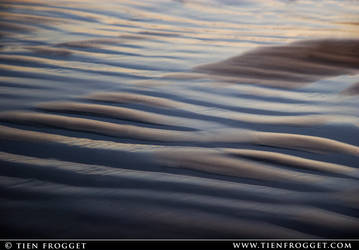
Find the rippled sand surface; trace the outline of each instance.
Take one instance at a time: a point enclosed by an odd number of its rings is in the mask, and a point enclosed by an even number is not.
[[[355,238],[359,236],[359,46],[359,2],[351,0],[306,1],[272,0],[239,1],[219,0],[88,1],[2,0],[0,4],[0,222],[1,237],[10,238],[319,238]]]

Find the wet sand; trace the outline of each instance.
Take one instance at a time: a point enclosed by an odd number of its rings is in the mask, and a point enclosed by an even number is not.
[[[0,3],[0,212],[0,231],[3,238],[258,238],[357,238],[359,230],[359,114],[358,110],[359,52],[358,27],[356,20],[359,8],[350,1],[332,1],[330,6],[320,1],[194,1],[77,1],[5,0]]]
[[[235,82],[241,82],[267,85],[275,87],[292,88],[297,88],[307,84],[331,77],[343,75],[353,75],[358,74],[359,68],[359,40],[331,40],[323,40],[300,42],[293,43],[283,46],[279,46],[260,48],[220,62],[194,67],[195,71],[208,73],[215,76],[222,76],[223,80],[227,80]]]

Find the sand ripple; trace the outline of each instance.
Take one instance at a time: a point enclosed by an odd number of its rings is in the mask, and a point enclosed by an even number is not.
[[[1,0],[0,7],[0,211],[1,217],[0,230],[5,238],[320,238],[357,238],[359,230],[359,126],[358,99],[359,49],[357,15],[359,8],[350,1],[334,1],[324,6],[321,1],[220,1],[216,0],[172,1],[167,0],[149,1],[87,1]]]

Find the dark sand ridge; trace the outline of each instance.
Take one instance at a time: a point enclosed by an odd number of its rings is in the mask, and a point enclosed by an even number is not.
[[[347,231],[349,232],[354,231],[358,228],[358,224],[357,220],[349,216],[304,206],[300,205],[288,206],[269,206],[265,204],[253,202],[233,201],[228,202],[224,200],[218,204],[218,200],[216,197],[211,203],[211,199],[204,197],[191,197],[195,194],[186,194],[184,200],[179,200],[184,195],[171,192],[171,200],[167,195],[155,192],[147,194],[137,190],[135,194],[129,190],[118,191],[119,189],[113,190],[90,188],[68,186],[64,188],[72,191],[82,189],[84,194],[88,196],[89,193],[101,196],[115,195],[117,197],[140,197],[148,195],[148,199],[162,199],[167,202],[182,203],[195,205],[194,199],[198,202],[206,204],[206,211],[214,206],[219,206],[223,209],[228,209],[234,206],[236,211],[246,211],[253,216],[253,211],[257,211],[264,216],[263,213],[283,219],[290,219],[297,223],[302,223],[320,227],[324,226],[329,230]],[[9,161],[18,164],[26,164],[28,169],[41,168],[39,172],[48,171],[59,168],[71,172],[71,176],[78,175],[81,180],[83,175],[87,180],[93,177],[98,181],[102,178],[118,178],[121,176],[131,176],[132,173],[133,178],[143,178],[147,175],[152,175],[157,181],[161,177],[158,172],[150,173],[146,173],[139,171],[130,171],[119,169],[115,169],[102,166],[83,164],[47,159],[41,159],[34,157],[29,157],[18,155],[11,155],[7,153],[1,153],[0,158],[5,161]],[[188,168],[192,168],[204,171],[212,171],[212,167],[215,165],[214,173],[224,174],[233,171],[239,173],[240,168],[253,167],[258,171],[257,178],[266,179],[265,175],[271,175],[271,173],[263,174],[261,170],[255,164],[251,165],[250,161],[244,162],[240,161],[229,163],[233,159],[225,159],[219,155],[210,154],[204,150],[196,151],[192,149],[185,152],[181,149],[177,150],[172,150],[158,151],[159,160],[177,164],[179,156],[182,159],[188,159],[187,162],[183,162]],[[73,141],[69,137],[30,131],[26,131],[2,126],[0,131],[1,139],[14,139],[22,141],[29,140],[37,142],[42,141],[51,141],[55,143],[67,143]],[[14,186],[22,192],[32,190],[32,182],[22,180],[19,184]],[[188,181],[188,178],[170,178],[167,174],[164,178],[168,183]],[[286,200],[292,198],[298,202],[300,200],[294,193],[283,197],[283,193],[278,193],[279,199]],[[264,225],[254,225],[259,226],[264,230],[263,234],[267,233],[271,230],[275,230],[276,226],[269,225],[264,223]],[[51,188],[47,189],[51,194],[55,190],[63,190],[59,184],[54,183],[50,183]],[[286,170],[279,174],[288,177],[290,181],[297,183],[295,175],[291,177]],[[197,217],[199,214],[188,213],[184,215],[182,210],[182,213],[175,213],[173,216]],[[342,185],[334,185],[341,184],[336,182],[332,183],[328,183],[328,187],[332,187],[339,191]],[[225,224],[218,224],[216,228],[230,231]],[[278,231],[278,237],[285,237],[286,229]],[[274,171],[271,176],[278,180],[283,178]],[[316,194],[312,192],[310,196],[303,194],[304,199],[314,198]],[[237,218],[238,225],[242,227],[248,224]],[[93,147],[97,143],[90,142],[79,144]],[[157,214],[158,207],[154,208],[148,207],[148,211],[152,211]],[[273,192],[272,188],[266,188],[270,190],[269,196],[274,196],[277,192]],[[196,177],[189,177],[196,179],[194,182],[197,186],[201,183]],[[309,181],[313,181],[316,186],[315,180],[309,178],[305,184],[310,185]],[[215,226],[220,220],[215,223],[213,217],[209,221]],[[207,166],[197,168],[202,164],[206,165],[211,163],[209,170]],[[250,233],[261,236],[263,232],[255,233],[250,230]],[[12,169],[17,173],[24,173],[21,171],[16,171],[16,167]],[[191,154],[183,157],[182,152]],[[348,185],[351,189],[355,187],[348,182]],[[215,184],[216,189],[220,188],[219,183]],[[43,184],[39,190],[45,190]],[[142,214],[138,214],[139,217],[145,219]],[[35,182],[33,188],[39,187]],[[85,139],[71,138],[80,141]],[[267,165],[262,167],[268,171]],[[157,221],[163,221],[158,216]],[[292,232],[298,237],[298,232]],[[104,145],[112,143],[110,142],[105,142]],[[324,192],[320,196],[326,196]],[[235,187],[240,188],[237,183]],[[59,188],[53,188],[54,185]],[[255,190],[250,189],[252,193]],[[104,182],[108,183],[109,179]],[[95,199],[99,198],[95,195]]]
[[[7,187],[16,193],[16,190],[29,192],[33,191],[34,194],[43,193],[61,198],[71,190],[72,195],[75,199],[83,196],[89,197],[94,196],[99,199],[102,194],[106,197],[115,197],[120,198],[133,197],[150,199],[170,203],[175,202],[177,206],[186,205],[205,207],[208,212],[213,208],[236,211],[242,214],[248,214],[246,219],[250,220],[256,217],[253,211],[259,212],[264,216],[268,216],[275,217],[274,222],[279,221],[284,219],[315,226],[323,226],[338,230],[346,230],[348,231],[357,229],[359,225],[358,219],[353,217],[306,205],[292,204],[279,204],[263,202],[256,200],[251,201],[239,199],[241,200],[224,197],[219,197],[215,194],[204,195],[194,191],[193,193],[173,192],[168,192],[164,190],[142,189],[139,190],[128,187],[124,187],[120,189],[115,189],[112,187],[95,187],[79,185],[80,183],[74,185],[55,182],[45,182],[38,180],[33,180],[30,182],[20,183],[14,178],[5,180],[1,183],[0,187]],[[102,166],[83,164],[79,164],[74,167],[72,162],[67,162],[56,160],[50,160],[11,154],[0,152],[0,160],[12,166],[14,172],[21,166],[41,172],[41,168],[50,175],[57,170],[63,171],[75,176],[79,182],[83,176],[89,179],[95,178],[121,181],[123,169],[113,169]],[[58,188],[45,189],[40,187],[45,185],[52,186],[57,186]],[[142,174],[139,171],[138,178]]]
[[[214,127],[221,122],[208,122],[198,119],[191,119],[182,117],[178,117],[174,115],[162,115],[151,112],[147,112],[129,108],[117,107],[108,105],[88,104],[73,102],[50,102],[48,103],[43,103],[37,106],[40,109],[48,111],[65,112],[84,114],[90,114],[100,116],[153,124],[175,126],[181,126],[189,128],[198,129],[209,126]],[[246,113],[232,112],[226,110],[222,113],[210,115],[210,117],[215,118],[229,119],[233,120],[253,123],[274,124],[283,124],[295,126],[310,126],[318,124],[323,124],[335,120],[334,117],[327,115],[279,116],[258,115]],[[199,106],[177,102],[181,107],[186,106],[188,107],[181,110],[183,110],[200,115],[202,114],[190,109],[191,106],[198,109]]]
[[[3,11],[0,11],[0,15],[2,19],[9,21],[25,22],[35,24],[54,23],[54,22],[58,23],[59,22],[63,23],[67,23],[71,22],[68,19],[59,17],[54,17],[37,15],[31,14],[19,13],[15,13]]]
[[[64,57],[72,55],[74,53],[70,50],[61,48],[55,48],[43,46],[34,46],[30,47],[26,47],[31,51],[37,53],[41,55],[51,56],[58,57]]]
[[[107,45],[116,45],[120,44],[124,42],[128,42],[130,40],[140,40],[145,39],[147,38],[143,35],[139,35],[133,34],[135,35],[121,35],[117,37],[111,38],[94,39],[77,41],[73,41],[69,42],[59,43],[54,46],[58,47],[77,48],[96,48],[100,46]]]
[[[204,106],[189,103],[181,101],[177,101],[166,98],[150,96],[146,95],[122,92],[122,93],[105,92],[101,93],[96,93],[85,97],[85,99],[104,102],[138,104],[169,109],[179,109],[198,115],[204,115],[217,118],[228,119],[245,122],[261,124],[284,124],[294,126],[311,126],[319,124],[334,123],[336,122],[353,124],[353,125],[358,126],[358,118],[351,116],[322,114],[302,115],[289,115],[283,116],[258,114],[252,113],[245,113],[237,111],[225,110],[222,112],[208,112],[203,109]],[[318,112],[321,109],[313,105],[312,113],[316,107]],[[46,108],[47,104],[45,103],[40,106]],[[218,107],[217,110],[221,110]],[[329,109],[324,111],[330,111]]]
[[[131,103],[140,104],[158,107],[165,108],[176,108],[178,104],[176,101],[165,98],[155,97],[147,95],[136,94],[132,93],[126,93],[120,92],[116,93],[108,92],[102,92],[93,94],[90,95],[85,97],[86,99],[93,100],[109,102],[122,103]]]
[[[1,21],[0,24],[0,29],[1,31],[5,31],[13,33],[22,32],[24,33],[29,32],[33,32],[35,29],[32,27],[28,25],[20,24],[16,24],[8,22]]]
[[[114,75],[121,76],[124,74],[132,74],[140,77],[142,72],[150,69],[137,69],[133,67],[129,68],[129,65],[108,65],[108,67],[104,69],[98,69],[94,67],[87,67],[83,65],[68,65],[65,63],[67,58],[65,56],[67,52],[59,50],[54,50],[47,55],[61,55],[62,53],[62,58],[47,58],[35,56],[13,55],[0,55],[0,62],[6,62],[6,65],[0,65],[4,69],[13,70],[17,70],[21,72],[26,71],[26,70],[31,72],[35,67],[37,71],[43,70],[45,73],[47,68],[54,68],[68,70],[76,70],[80,72],[92,73],[108,75]],[[124,69],[124,71],[120,72],[113,71],[115,70]],[[90,65],[96,65],[96,63],[93,64],[89,62]],[[126,71],[131,71],[127,73]]]
[[[269,235],[279,238],[291,238],[296,237],[300,238],[319,237],[314,235],[302,233],[291,228],[253,219],[244,219],[218,212],[218,207],[208,206],[204,208],[205,204],[193,204],[183,203],[175,198],[193,196],[189,193],[176,195],[173,196],[144,190],[140,193],[134,190],[82,188],[35,181],[24,186],[24,179],[13,178],[11,183],[7,182],[8,186],[15,186],[10,189],[5,187],[5,191],[10,192],[14,197],[26,193],[24,187],[29,186],[27,191],[34,191],[30,194],[38,198],[28,201],[12,199],[3,205],[8,209],[12,207],[13,211],[22,208],[22,213],[27,215],[27,223],[23,223],[22,229],[35,231],[36,235],[47,235],[50,229],[50,236],[54,233],[58,236],[71,235],[79,236],[88,235],[105,238],[114,237],[120,233],[126,237],[133,237],[138,238],[144,232],[151,237],[158,238],[168,237],[173,238],[180,237],[188,238],[219,237],[246,237],[263,238]],[[64,229],[59,232],[51,232],[51,228],[46,230],[43,223],[39,224],[39,218],[33,219],[32,213],[36,214],[43,210],[52,209],[58,213],[47,214],[47,219],[51,218],[52,223],[63,225]],[[101,221],[96,222],[96,231],[92,231],[88,221],[81,220],[74,222],[66,216],[58,216],[64,214],[70,208],[73,214],[88,218],[101,217]],[[349,219],[345,220],[323,214],[327,219],[329,218],[333,221],[338,221],[343,228],[352,228],[353,222]],[[51,195],[58,198],[50,203],[45,198]],[[69,199],[63,196],[70,193],[76,198]],[[132,218],[130,228],[127,223],[127,218]],[[21,221],[22,217],[15,217],[14,221]],[[234,209],[221,207],[225,211]],[[110,203],[104,198],[112,198]],[[37,189],[36,184],[44,188]],[[14,226],[9,224],[9,231]],[[82,208],[85,203],[88,209]],[[162,227],[161,232],[155,231]],[[124,230],[123,223],[127,226]],[[143,205],[147,209],[142,209]]]
[[[140,153],[153,152],[158,160],[162,162],[166,161],[169,165],[173,166],[196,169],[202,171],[222,174],[232,176],[242,176],[246,175],[251,177],[267,179],[274,178],[284,181],[288,178],[295,182],[299,181],[310,185],[313,180],[317,178],[317,182],[323,182],[324,179],[314,175],[302,175],[302,180],[300,180],[298,173],[282,169],[276,169],[271,165],[246,159],[237,159],[232,157],[228,157],[228,154],[237,155],[244,157],[269,160],[287,166],[292,166],[298,168],[313,170],[313,174],[319,174],[332,173],[347,177],[358,178],[358,170],[347,166],[305,159],[305,158],[270,152],[251,150],[246,150],[225,148],[217,149],[208,149],[192,147],[174,147],[133,144],[126,144],[107,141],[103,141],[80,138],[75,138],[38,132],[21,130],[7,127],[1,126],[3,133],[0,133],[0,138],[7,140],[16,140],[26,142],[37,141],[42,143],[53,142],[73,147],[77,146],[83,148],[102,150],[119,150],[123,152],[138,152]],[[201,167],[200,165],[209,165],[206,167]],[[182,156],[184,160],[178,161]],[[179,162],[186,163],[181,165]],[[241,173],[243,168],[245,171]]]
[[[1,126],[3,133],[0,133],[1,138],[4,139],[31,141],[35,138],[40,141],[46,142],[47,141],[69,144],[69,146],[78,146],[96,149],[107,149],[111,150],[120,149],[131,152],[160,150],[166,148],[166,146],[139,144],[131,144],[107,141],[93,140],[82,138],[75,139],[70,137],[69,138],[58,135],[54,135],[32,131],[21,130],[4,126]],[[316,161],[298,157],[273,152],[254,150],[223,148],[219,151],[222,152],[245,157],[257,159],[264,159],[289,166],[302,167],[302,168],[350,176],[356,176],[356,169],[342,165],[325,162]],[[194,147],[184,147],[186,148],[197,149]]]
[[[342,94],[349,95],[358,95],[359,93],[359,82],[358,82],[354,84],[353,85],[342,92]]]
[[[114,137],[123,139],[124,138],[156,142],[178,142],[211,143],[249,143],[257,145],[265,145],[283,148],[288,148],[316,152],[339,152],[359,156],[359,147],[338,141],[320,137],[295,134],[264,132],[252,131],[252,130],[228,128],[205,131],[178,131],[166,129],[149,128],[131,125],[126,125],[100,121],[90,119],[80,118],[49,114],[43,114],[34,112],[12,111],[0,113],[0,121],[15,123],[37,125],[41,125],[77,131],[85,131]]]
[[[270,186],[254,185],[239,183],[226,182],[216,179],[212,179],[208,181],[204,178],[192,176],[186,176],[186,178],[171,177],[173,174],[162,173],[158,172],[145,172],[138,170],[121,169],[116,175],[121,174],[121,176],[135,180],[141,178],[141,183],[145,183],[146,179],[151,182],[156,181],[158,184],[163,182],[174,183],[178,183],[180,187],[187,187],[192,184],[196,187],[205,187],[205,190],[219,189],[228,194],[234,194],[231,190],[235,189],[236,197],[243,195],[249,199],[270,200],[274,202],[297,202],[301,203],[305,202],[326,203],[341,200],[345,201],[346,206],[358,208],[357,197],[353,194],[354,187],[349,182],[349,190],[343,186],[345,179],[331,178],[323,177],[321,183],[315,183],[309,184],[313,187],[326,186],[326,189],[338,191],[329,194],[321,192],[320,193],[312,192],[310,196],[302,192],[297,192],[292,190],[275,188]],[[31,144],[46,145],[46,149],[52,144],[58,152],[63,147],[70,147],[73,154],[79,155],[88,154],[92,155],[92,149],[97,157],[103,157],[108,158],[110,153],[114,165],[109,165],[117,168],[123,165],[123,157],[114,157],[127,151],[131,153],[151,152],[155,149],[162,149],[166,148],[162,146],[127,144],[71,137],[31,131],[17,129],[1,126],[0,137],[3,140],[17,142],[18,146],[22,144]],[[175,167],[177,157],[171,158],[176,152],[195,152],[212,153],[219,154],[214,150],[208,150],[186,147],[181,149],[171,148],[160,150],[156,161],[167,161],[171,167]],[[137,154],[136,159],[143,159],[142,165],[144,161],[149,168],[153,159],[147,157],[153,155]],[[122,184],[119,182],[110,183],[111,176],[108,176],[107,180],[103,183],[104,187]],[[71,168],[75,168],[80,164],[65,164]],[[98,170],[92,163],[92,169],[97,172],[103,170]],[[225,169],[220,173],[228,175],[228,171]],[[56,160],[49,165],[58,166]],[[346,192],[345,196],[340,196],[338,192]],[[80,168],[78,172],[89,172]],[[209,172],[205,167],[201,171]],[[337,184],[341,182],[341,185],[334,185],[333,180]],[[345,165],[340,168],[349,169]],[[96,185],[99,185],[98,175]],[[340,172],[345,175],[346,170]],[[192,168],[188,164],[186,168]],[[114,172],[110,169],[108,173]],[[217,168],[217,172],[221,170]],[[354,168],[351,172],[355,172]]]
[[[37,106],[41,109],[48,111],[67,112],[71,112],[83,114],[89,114],[126,120],[134,121],[142,123],[156,124],[161,125],[185,127],[194,129],[197,128],[199,129],[204,126],[209,126],[213,123],[195,119],[191,119],[187,118],[164,115],[129,108],[119,107],[112,106],[108,105],[90,104],[74,102],[50,102],[48,103],[43,103]]]
[[[86,177],[87,182],[79,182],[78,185],[92,187],[92,180],[97,180],[95,187],[100,188],[105,188],[122,187],[124,183],[117,182],[125,178],[130,179],[133,181],[157,181],[164,181],[166,176],[168,179],[164,182],[168,183],[173,182],[173,178],[178,178],[186,175],[164,173],[156,177],[155,172],[151,172],[151,164],[147,165],[148,169],[146,171],[121,168],[120,162],[117,163],[115,167],[100,165],[80,163],[76,163],[62,160],[52,159],[47,159],[25,156],[17,154],[11,154],[4,152],[0,152],[0,161],[5,162],[23,165],[27,165],[27,169],[41,173],[45,176],[47,173],[49,176],[48,181],[65,184],[76,185],[76,180]],[[248,192],[254,195],[253,200],[261,200],[260,197],[256,197],[261,193],[256,190],[255,185],[242,184],[245,186],[247,185],[248,190],[241,188],[241,182],[237,182],[240,184],[236,189],[237,191],[244,192]],[[290,195],[297,195],[295,191],[277,188],[271,196],[277,196],[281,191]],[[195,179],[204,180],[203,184],[208,188],[212,188],[206,184],[206,181],[211,181],[208,178],[195,177],[192,181],[190,176],[186,184],[190,185]],[[61,176],[66,173],[71,174],[74,178],[66,180],[62,179]],[[23,173],[18,173],[17,176],[20,176],[30,178],[31,176],[27,172]],[[14,165],[9,172],[16,172],[17,168],[21,169],[23,167]],[[214,182],[218,182],[220,190],[221,186],[225,187],[225,185],[221,185],[221,181],[227,182],[224,180],[213,179]],[[337,187],[327,191],[338,191],[340,192],[345,190]],[[276,203],[276,198],[272,199],[268,196],[267,200]],[[51,174],[54,172],[59,172],[58,176]],[[270,187],[262,186],[262,188],[273,189]],[[355,190],[353,186],[350,190]],[[314,193],[315,196],[320,193]],[[199,186],[201,186],[201,182],[199,182]],[[300,185],[305,183],[299,183]]]
[[[216,63],[202,65],[194,68],[195,72],[207,73],[213,76],[226,80],[238,82],[253,83],[273,86],[277,87],[292,88],[300,87],[313,82],[330,77],[348,74],[357,74],[359,71],[359,40],[329,40],[324,40],[297,42],[282,46],[277,46],[260,48]]]
[[[295,168],[306,169],[323,172],[333,173],[340,174],[344,174],[348,176],[359,178],[359,170],[353,168],[338,164],[313,160],[281,153],[257,150],[246,149],[224,148],[223,151],[227,153],[235,156],[239,156],[251,159],[259,160],[263,160],[266,162],[272,162],[278,164],[282,164],[286,166],[291,166]]]
[[[270,200],[276,202],[285,200],[289,202],[298,201],[306,201],[315,198],[314,201],[319,201],[323,198],[327,199],[326,195],[323,196],[324,193],[320,193],[320,197],[315,193],[308,197],[303,193],[290,190],[270,187],[265,187],[258,185],[252,185],[241,183],[226,182],[216,179],[206,180],[208,179],[192,176],[186,176],[186,178],[179,178],[172,174],[157,172],[122,169],[122,171],[117,171],[116,175],[120,175],[133,180],[140,179],[141,183],[145,183],[146,179],[159,183],[179,183],[181,188],[192,184],[196,187],[205,187],[206,190],[211,190],[218,189],[229,194],[233,188],[237,194],[250,193],[250,198]],[[123,147],[124,143],[116,143],[108,141],[100,141],[82,138],[78,138],[51,134],[47,133],[30,131],[1,126],[0,134],[1,140],[13,141],[24,144],[33,143],[49,145],[49,143],[59,146],[66,147],[70,147],[77,154],[81,154],[92,150],[99,156],[107,156],[103,150],[110,151],[113,155],[117,155],[121,152],[127,151],[132,152],[149,152],[153,151],[154,146],[150,145],[135,145],[127,144],[127,147]],[[116,167],[123,165],[123,159],[118,159],[112,157]],[[79,172],[83,172],[79,164],[67,164],[61,163],[75,169],[79,167]],[[146,156],[138,154],[136,158],[143,158]],[[112,184],[108,180],[104,184],[109,185]],[[148,164],[150,159],[144,158]],[[99,169],[93,166],[93,170]],[[54,162],[53,166],[59,165]],[[116,182],[118,186],[122,183]],[[53,160],[47,159],[50,163]]]
[[[304,185],[311,188],[319,188],[339,190],[351,190],[358,186],[355,180],[330,177],[319,174],[309,174],[302,172],[275,167],[272,165],[262,162],[257,162],[241,158],[235,158],[229,157],[220,153],[212,152],[209,150],[189,149],[183,148],[185,149],[170,149],[159,150],[154,153],[159,162],[167,166],[171,166],[179,168],[193,169],[199,171],[212,173],[243,178],[246,178],[263,181],[271,181],[281,183],[286,183],[290,185]],[[351,173],[358,176],[358,171],[351,168]]]

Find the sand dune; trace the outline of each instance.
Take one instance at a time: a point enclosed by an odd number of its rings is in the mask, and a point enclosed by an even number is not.
[[[323,79],[330,77],[347,74],[359,73],[359,40],[320,40],[318,41],[297,42],[284,46],[268,47],[257,49],[229,59],[216,63],[199,66],[194,68],[195,71],[207,73],[224,77],[229,77],[228,79],[246,83],[248,81],[266,85],[289,88],[298,87]]]
[[[358,95],[359,93],[359,82],[352,85],[352,86],[342,92],[343,94],[348,95]]]

